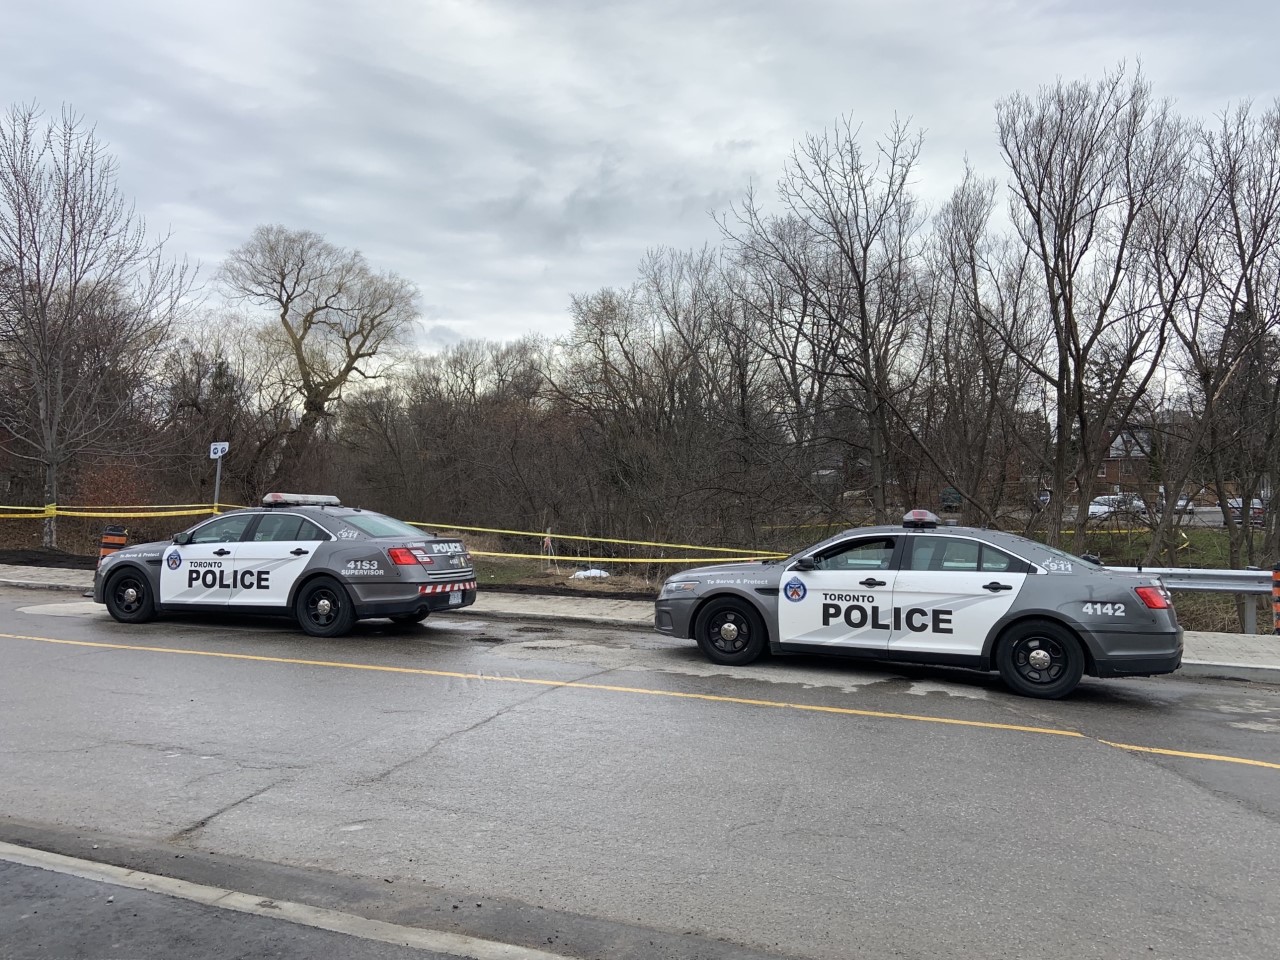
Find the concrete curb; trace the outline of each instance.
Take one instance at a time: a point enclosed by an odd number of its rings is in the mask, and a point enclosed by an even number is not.
[[[92,583],[81,586],[64,583],[52,583],[16,580],[10,579],[0,579],[0,587],[4,586],[55,591],[61,591],[81,593],[92,590]]]
[[[466,608],[460,610],[440,611],[455,616],[459,615],[471,618],[527,622],[533,620],[595,625],[649,632],[654,629],[650,621],[640,621],[616,618],[594,616],[586,614],[498,611],[489,611]]]
[[[1270,667],[1244,664],[1220,663],[1201,661],[1189,661],[1184,659],[1181,668],[1172,676],[1176,677],[1180,676],[1207,679],[1256,682],[1280,685],[1280,667]]]

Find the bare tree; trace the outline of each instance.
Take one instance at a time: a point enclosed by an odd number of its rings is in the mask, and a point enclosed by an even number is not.
[[[1025,249],[990,228],[997,186],[967,168],[964,180],[936,216],[929,250],[931,291],[928,320],[919,337],[920,375],[910,388],[902,422],[921,454],[961,498],[965,520],[995,523],[1003,510],[1021,516],[1036,499],[1046,446],[1041,412],[1036,407],[1030,367],[1018,356],[1043,357],[1048,333],[1038,315]]]
[[[899,121],[869,158],[860,144],[860,131],[846,118],[829,131],[806,137],[795,149],[777,190],[785,214],[770,216],[750,195],[735,213],[735,222],[722,221],[722,229],[747,261],[776,264],[805,307],[804,312],[771,318],[773,324],[800,323],[786,341],[801,344],[812,376],[838,380],[828,391],[827,428],[840,435],[864,463],[875,518],[886,518],[887,486],[891,480],[889,437],[894,403],[908,375],[903,355],[913,324],[921,318],[923,304],[918,274],[923,216],[910,189],[923,138]],[[792,363],[799,357],[794,353],[782,359]]]
[[[1081,494],[1076,516],[1075,546],[1083,545],[1088,502],[1114,430],[1123,429],[1160,365],[1168,333],[1169,314],[1151,302],[1151,292],[1132,269],[1138,256],[1144,218],[1166,197],[1165,184],[1177,179],[1188,149],[1185,130],[1166,103],[1153,102],[1149,86],[1140,75],[1129,78],[1121,68],[1092,85],[1077,81],[1042,87],[1034,97],[1019,93],[998,102],[997,120],[1000,149],[1010,173],[1011,213],[1019,238],[1037,260],[1042,273],[1045,310],[1052,333],[1052,352],[1044,359],[1021,355],[1053,393],[1055,447],[1051,474],[1054,503],[1061,507],[1070,481]],[[1048,531],[1051,541],[1060,537],[1061,515]]]
[[[186,266],[167,261],[163,254],[163,240],[149,240],[144,221],[118,191],[116,162],[91,127],[69,110],[46,122],[35,106],[11,108],[0,121],[0,430],[0,442],[11,455],[40,465],[45,501],[57,503],[64,469],[79,456],[108,451],[129,452],[147,435],[122,428],[135,415],[134,392],[148,375],[191,288]],[[43,544],[56,546],[56,520],[50,517],[44,528]]]
[[[195,490],[202,501],[213,499],[214,465],[205,454],[211,441],[228,440],[231,449],[223,459],[222,496],[224,503],[252,502],[267,486],[278,462],[278,452],[294,422],[294,394],[278,377],[284,347],[240,316],[203,314],[180,331],[160,365],[151,401],[152,416],[166,455],[161,471],[185,499]]]
[[[417,318],[417,292],[410,282],[391,272],[376,272],[359,252],[339,248],[311,231],[293,231],[277,224],[257,227],[248,242],[231,252],[220,270],[220,279],[232,298],[272,311],[276,320],[271,326],[287,347],[288,362],[279,371],[280,379],[293,389],[300,411],[293,427],[284,439],[273,482],[295,478],[305,470],[305,457],[332,412],[332,405],[352,383],[380,376],[379,357],[385,362],[387,349],[403,340]]]

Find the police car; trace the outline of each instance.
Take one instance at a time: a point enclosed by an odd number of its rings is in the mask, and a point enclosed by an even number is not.
[[[344,506],[333,496],[269,493],[260,507],[229,512],[202,522],[167,541],[127,547],[102,558],[95,576],[94,597],[119,622],[134,624],[149,621],[158,613],[184,611],[292,614],[306,633],[320,637],[341,636],[359,619],[388,618],[399,623],[417,623],[436,610],[458,609],[474,603],[477,585],[469,554],[461,540],[437,537],[382,514]]]
[[[655,629],[662,634],[695,640],[708,658],[719,664],[745,665],[765,653],[817,653],[996,670],[1017,694],[1057,699],[1073,691],[1084,674],[1100,677],[1143,676],[1174,672],[1181,665],[1183,637],[1169,593],[1157,577],[1116,572],[1024,537],[990,530],[939,525],[934,514],[919,509],[908,513],[900,527],[884,526],[844,531],[785,560],[701,567],[667,578],[656,602]]]

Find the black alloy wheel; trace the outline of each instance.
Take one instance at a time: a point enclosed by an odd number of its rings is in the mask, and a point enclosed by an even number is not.
[[[146,622],[152,619],[155,613],[153,592],[145,575],[136,570],[126,569],[112,576],[105,586],[104,597],[105,604],[110,615],[119,622],[133,624]]]
[[[1058,699],[1074,690],[1083,675],[1085,660],[1079,640],[1062,626],[1048,621],[1033,621],[1012,627],[1000,640],[996,658],[999,671],[1006,684],[1018,694],[1045,699]]]
[[[295,615],[302,629],[309,635],[319,637],[337,637],[349,633],[355,621],[354,610],[351,600],[342,584],[330,577],[319,577],[305,584],[299,592],[295,601]]]
[[[731,599],[712,600],[698,615],[695,626],[695,637],[700,648],[712,662],[725,665],[744,665],[757,659],[767,649],[767,638],[763,621],[757,612],[744,601]]]

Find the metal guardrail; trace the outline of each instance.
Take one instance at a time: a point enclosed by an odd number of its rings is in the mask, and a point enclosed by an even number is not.
[[[1139,573],[1159,576],[1169,589],[1199,592],[1223,592],[1238,595],[1271,595],[1273,588],[1272,570],[1248,569],[1244,570],[1109,566],[1105,569],[1126,573]],[[1256,603],[1248,603],[1243,608],[1243,628],[1246,633],[1257,633]]]

